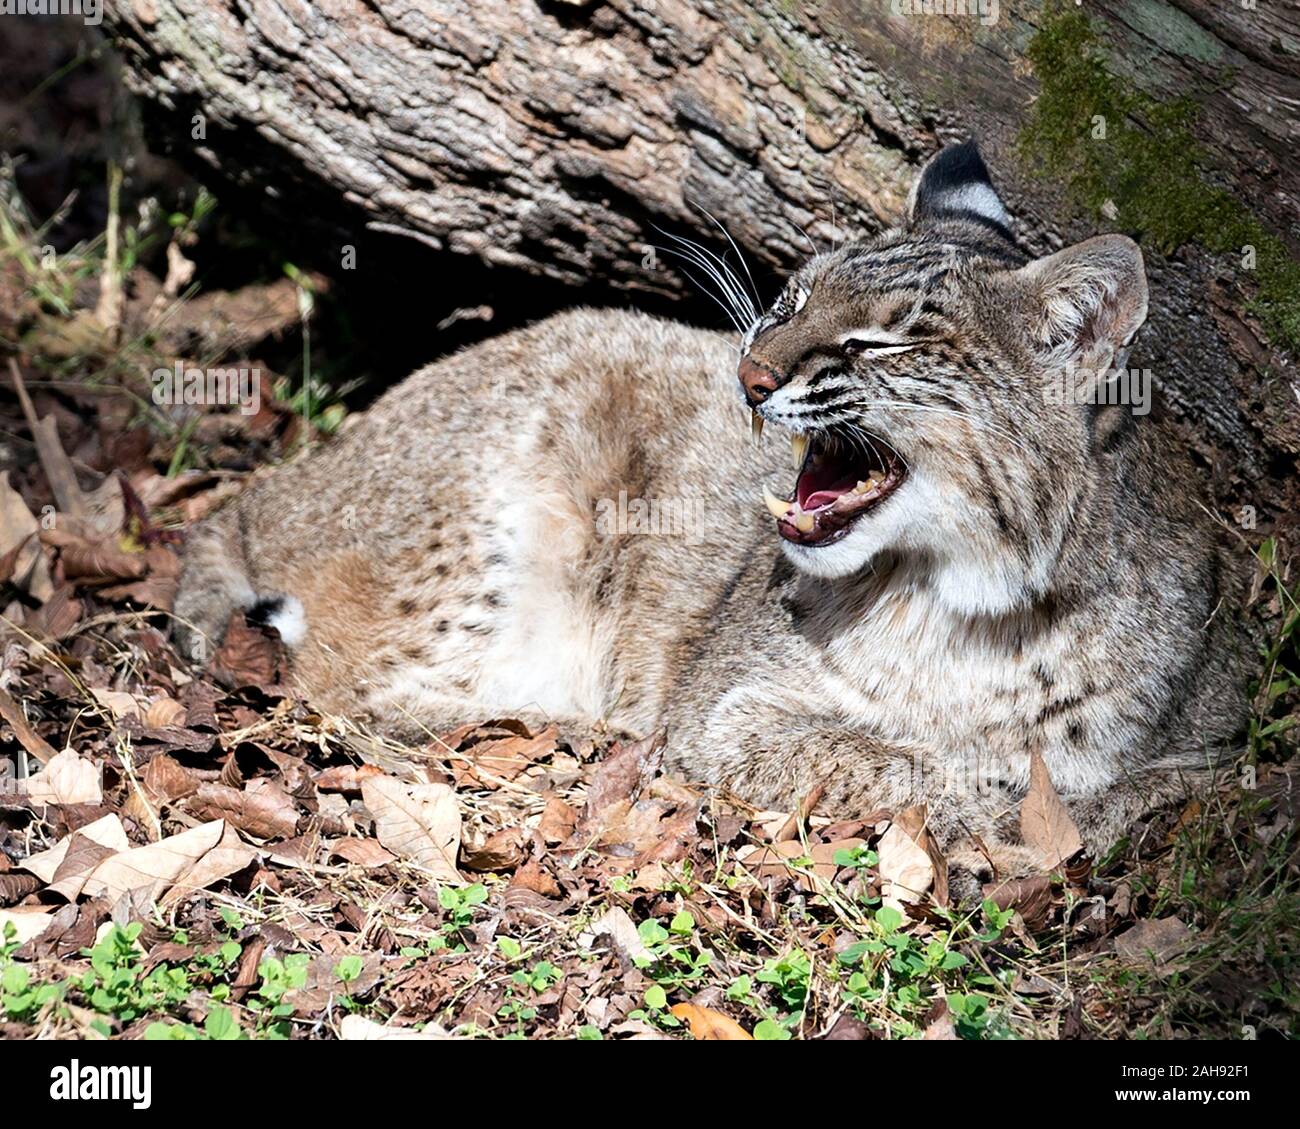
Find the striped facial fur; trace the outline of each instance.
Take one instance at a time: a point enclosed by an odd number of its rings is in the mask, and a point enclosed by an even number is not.
[[[1051,396],[1067,374],[1076,388],[1080,374],[1105,372],[1119,363],[1146,314],[1146,287],[1140,251],[1122,236],[1102,236],[1043,259],[1029,260],[1008,231],[1009,220],[973,144],[945,149],[925,167],[913,191],[904,228],[815,257],[793,276],[779,298],[745,335],[739,376],[758,428],[768,422],[789,430],[797,473],[794,484],[767,488],[764,495],[789,560],[809,574],[830,578],[854,573],[885,553],[904,559],[925,573],[949,608],[967,614],[994,614],[1024,605],[1046,591],[1076,502],[1095,477],[1094,447],[1105,429],[1126,425],[1101,418],[1083,396]]]

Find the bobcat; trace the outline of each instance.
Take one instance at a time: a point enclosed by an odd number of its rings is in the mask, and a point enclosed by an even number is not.
[[[775,808],[822,784],[821,811],[849,815],[926,800],[938,836],[950,846],[971,835],[1013,846],[1032,753],[1039,752],[1089,846],[1103,848],[1139,813],[1204,775],[1245,718],[1234,571],[1201,504],[1186,456],[1164,425],[1102,395],[1147,314],[1147,289],[1140,250],[1128,238],[1107,234],[1032,261],[1012,241],[1008,217],[973,144],[946,148],[922,170],[900,229],[817,256],[796,272],[773,305],[755,318],[734,275],[715,275],[744,318],[742,340],[633,313],[579,309],[483,343],[424,368],[389,391],[336,442],[256,483],[191,534],[176,610],[185,646],[215,642],[234,608],[276,628],[292,652],[295,681],[316,706],[395,731],[435,730],[484,716],[520,715],[644,734],[666,728],[668,764],[687,778]]]

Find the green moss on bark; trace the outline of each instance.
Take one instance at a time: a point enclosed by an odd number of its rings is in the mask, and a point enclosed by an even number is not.
[[[1074,7],[1050,6],[1026,51],[1042,89],[1020,138],[1024,155],[1047,171],[1066,180],[1088,208],[1100,212],[1111,203],[1124,227],[1138,232],[1145,241],[1166,253],[1192,242],[1215,254],[1232,255],[1246,267],[1251,247],[1256,293],[1248,305],[1277,344],[1300,352],[1300,267],[1283,241],[1267,229],[1234,195],[1209,180],[1212,161],[1195,134],[1200,112],[1197,103],[1187,96],[1159,100],[1113,73],[1088,16]]]

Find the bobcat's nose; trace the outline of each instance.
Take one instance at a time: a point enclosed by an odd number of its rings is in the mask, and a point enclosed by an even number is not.
[[[748,402],[755,406],[763,402],[784,383],[785,379],[769,368],[749,356],[745,356],[740,362],[738,374]]]

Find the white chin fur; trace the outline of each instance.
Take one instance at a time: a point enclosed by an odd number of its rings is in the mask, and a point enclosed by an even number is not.
[[[852,575],[864,568],[880,550],[879,539],[868,534],[863,536],[864,531],[860,523],[838,541],[826,546],[809,546],[783,541],[782,550],[795,567],[806,574],[823,579],[833,579]]]
[[[877,509],[860,518],[839,541],[821,547],[782,542],[782,550],[794,566],[807,575],[828,580],[856,575],[883,553],[892,550],[925,564],[915,578],[931,589],[939,604],[954,614],[967,617],[999,615],[1024,605],[1033,598],[1032,585],[1022,562],[987,535],[984,516],[962,496],[940,490],[928,477],[914,469],[908,480]],[[952,546],[959,548],[957,557],[950,552]]]
[[[304,641],[307,631],[307,623],[303,606],[296,597],[289,596],[284,598],[279,608],[267,621],[267,625],[275,629],[286,646],[297,647]]]
[[[881,553],[906,544],[910,526],[920,517],[924,521],[924,514],[931,501],[925,480],[914,475],[899,486],[898,490],[876,508],[857,520],[839,540],[824,546],[805,546],[783,541],[782,546],[787,558],[799,569],[809,575],[825,579],[847,577],[859,572]]]

